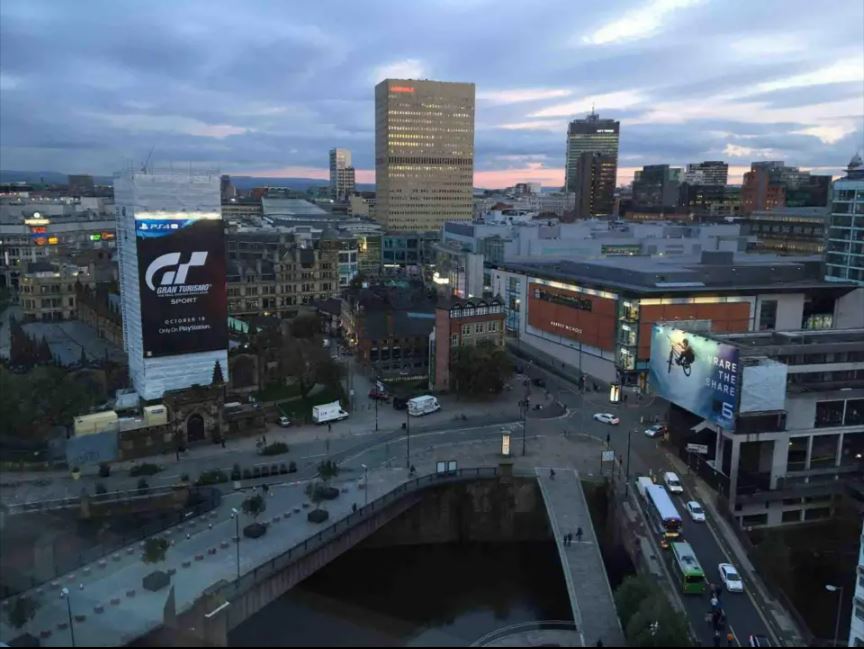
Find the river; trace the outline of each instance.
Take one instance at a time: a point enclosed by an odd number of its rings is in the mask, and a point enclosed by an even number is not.
[[[230,646],[322,646],[331,645],[390,646],[463,646],[496,629],[523,622],[542,620],[571,620],[571,612],[564,579],[555,545],[550,542],[483,544],[479,543],[409,546],[380,549],[357,549],[350,551],[259,612],[229,634]]]

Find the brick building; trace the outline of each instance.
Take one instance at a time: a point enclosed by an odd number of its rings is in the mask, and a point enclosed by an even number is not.
[[[431,345],[434,363],[430,363],[430,386],[436,390],[448,390],[450,386],[450,365],[455,353],[460,347],[475,345],[488,340],[498,346],[504,345],[504,301],[498,296],[484,299],[478,298],[464,299],[450,298],[439,303],[435,315],[435,327]]]

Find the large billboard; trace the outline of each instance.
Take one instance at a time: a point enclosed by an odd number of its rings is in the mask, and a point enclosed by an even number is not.
[[[138,262],[144,356],[149,358],[227,349],[227,306],[223,220],[211,218],[176,218],[170,219],[148,218],[135,221]]]
[[[740,380],[738,351],[736,347],[665,325],[655,324],[652,329],[650,361],[650,380],[655,391],[663,398],[727,430],[734,430]]]
[[[604,350],[611,351],[615,346],[616,319],[617,303],[615,299],[569,290],[535,282],[530,282],[528,288],[528,324],[534,328]]]

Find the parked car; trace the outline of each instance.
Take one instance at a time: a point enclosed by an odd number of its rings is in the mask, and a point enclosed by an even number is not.
[[[725,588],[729,592],[743,592],[743,581],[733,565],[728,563],[722,563],[718,565],[721,580]]]
[[[650,438],[655,438],[663,435],[666,431],[666,427],[661,424],[656,424],[644,430],[644,434]]]
[[[616,416],[610,413],[596,413],[593,415],[593,419],[599,422],[608,424],[613,425],[617,425],[620,423],[620,419]]]
[[[766,635],[760,634],[751,634],[748,639],[749,646],[754,647],[771,647],[772,645],[770,639]]]
[[[279,425],[282,427],[289,427],[292,423],[289,417],[283,415],[279,417]]]
[[[408,399],[394,396],[392,400],[392,405],[395,410],[406,410],[408,407]]]
[[[683,486],[678,476],[673,472],[667,472],[663,474],[663,480],[670,493],[683,493]]]
[[[701,506],[697,501],[687,501],[686,506],[687,510],[691,518],[695,522],[705,522],[706,518],[704,510]]]
[[[370,399],[382,401],[386,401],[390,398],[388,394],[375,388],[374,388],[369,391],[368,395]]]
[[[545,388],[546,384],[545,379],[544,379],[540,377],[537,377],[532,379],[532,383],[536,386],[538,387]]]

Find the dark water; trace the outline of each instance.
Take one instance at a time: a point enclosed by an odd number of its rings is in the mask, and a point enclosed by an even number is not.
[[[374,646],[435,645],[464,646],[493,630],[517,623],[548,619],[571,620],[571,611],[555,545],[551,541],[542,543],[460,544],[414,546],[350,551],[242,624],[229,635],[230,646],[300,646],[357,645]]]

